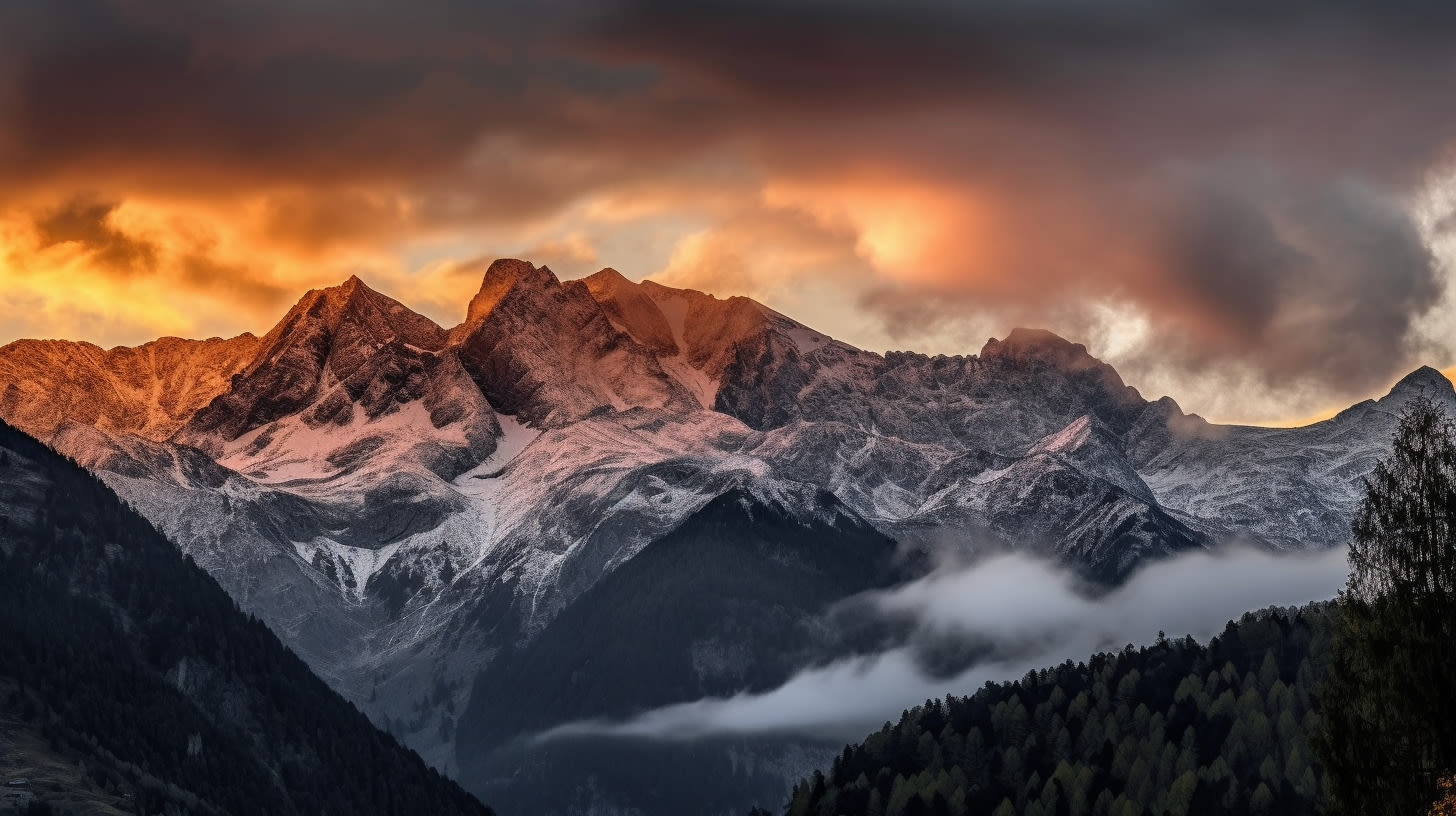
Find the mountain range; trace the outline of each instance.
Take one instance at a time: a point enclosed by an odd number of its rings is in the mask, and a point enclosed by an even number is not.
[[[1456,406],[1450,382],[1430,367],[1411,372],[1384,399],[1362,402],[1323,422],[1290,429],[1213,425],[1166,398],[1149,401],[1083,347],[1045,331],[1017,329],[968,356],[874,353],[845,344],[756,302],[631,280],[611,269],[568,282],[523,260],[493,262],[458,326],[445,328],[355,279],[307,294],[263,337],[159,341],[110,351],[75,341],[25,340],[0,348],[0,416],[92,470],[283,639],[327,682],[432,763],[506,811],[680,813],[681,795],[636,773],[644,757],[719,781],[699,812],[743,812],[750,801],[781,802],[788,784],[827,756],[813,741],[743,741],[663,753],[650,746],[540,745],[529,736],[569,720],[626,716],[649,707],[772,687],[825,655],[820,615],[837,600],[919,574],[946,549],[968,555],[1010,547],[1052,557],[1096,583],[1115,584],[1152,558],[1235,542],[1281,551],[1343,544],[1365,475],[1385,452],[1402,404],[1422,393]]]

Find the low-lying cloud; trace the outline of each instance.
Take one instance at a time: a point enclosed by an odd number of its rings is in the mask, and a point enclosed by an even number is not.
[[[803,670],[777,689],[670,705],[618,722],[596,720],[568,723],[537,736],[538,740],[596,736],[674,740],[771,735],[834,739],[857,739],[906,708],[948,694],[970,694],[987,682],[1016,679],[1030,670],[1088,657],[1094,653],[1154,641],[1159,632],[1205,640],[1248,610],[1296,605],[1334,597],[1347,576],[1344,548],[1304,554],[1280,554],[1244,549],[1194,553],[1147,566],[1121,587],[1100,596],[1090,595],[1075,576],[1049,563],[1020,555],[999,556],[968,566],[943,569],[907,585],[850,599],[847,609],[867,611],[885,622],[909,623],[902,641],[876,654],[847,657]],[[957,643],[978,657],[964,659],[949,672],[936,667]]]

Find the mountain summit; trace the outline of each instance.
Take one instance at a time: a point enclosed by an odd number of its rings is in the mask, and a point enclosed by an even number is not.
[[[484,320],[496,307],[499,303],[519,287],[528,292],[543,293],[560,286],[560,282],[547,267],[538,268],[528,262],[515,259],[498,259],[488,267],[479,290],[469,303],[463,327],[473,326]]]
[[[599,412],[638,407],[684,410],[694,403],[684,387],[665,372],[653,352],[616,328],[582,281],[560,282],[549,269],[514,260],[498,260],[491,265],[467,313],[467,321],[451,333],[461,358],[482,391],[496,408],[538,426],[555,427]]]
[[[392,403],[420,396],[418,385],[426,358],[444,347],[447,333],[434,323],[352,277],[339,286],[309,291],[259,343],[254,357],[223,395],[197,413],[179,435],[178,440],[216,451],[218,442],[232,441],[244,433],[311,407],[311,422],[347,424],[355,404],[373,418],[391,409]]]
[[[1412,396],[1421,395],[1440,401],[1449,401],[1452,397],[1453,385],[1439,370],[1429,366],[1421,366],[1404,377],[1393,386],[1386,398],[1400,402]]]

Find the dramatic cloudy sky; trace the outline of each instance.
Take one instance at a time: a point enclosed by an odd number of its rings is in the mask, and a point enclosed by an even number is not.
[[[747,294],[865,348],[969,353],[1018,324],[1047,327],[1090,346],[1148,394],[1173,393],[1186,407],[1223,420],[1290,421],[1377,393],[1418,363],[1456,364],[1456,316],[1448,283],[1455,254],[1456,3],[1415,0],[916,0],[554,1],[475,3],[452,0],[12,0],[0,4],[0,340],[51,335],[130,344],[164,333],[198,336],[264,330],[306,289],[355,274],[448,325],[458,322],[486,257],[523,255],[572,278],[609,265],[628,274],[725,294]]]

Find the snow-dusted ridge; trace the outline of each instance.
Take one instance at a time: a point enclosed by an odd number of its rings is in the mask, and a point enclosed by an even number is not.
[[[455,769],[454,728],[478,674],[501,654],[527,646],[588,592],[725,495],[816,529],[877,528],[911,550],[1008,546],[1049,553],[1092,578],[1115,582],[1146,559],[1234,539],[1276,550],[1342,544],[1363,477],[1384,453],[1400,407],[1415,393],[1431,395],[1456,410],[1451,384],[1431,368],[1415,372],[1386,396],[1302,429],[1212,426],[1166,399],[1150,403],[1082,347],[1045,332],[1018,330],[968,356],[880,355],[853,348],[754,302],[630,280],[612,270],[565,283],[522,260],[492,264],[461,325],[446,330],[357,280],[307,294],[266,336],[203,341],[165,339],[134,349],[101,350],[81,343],[22,341],[0,349],[0,415],[92,468],[218,578],[245,608],[266,620],[329,681],[446,770]]]

